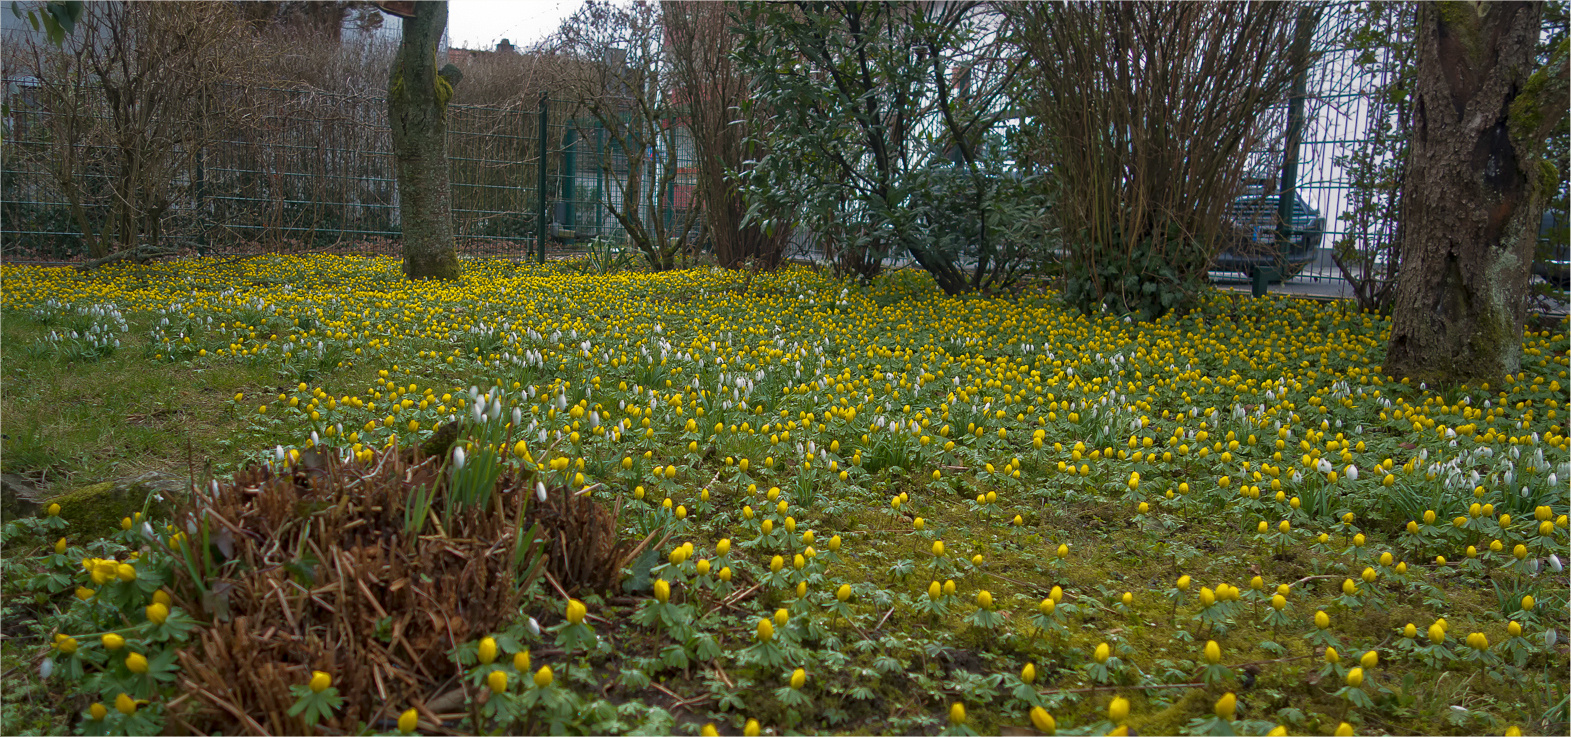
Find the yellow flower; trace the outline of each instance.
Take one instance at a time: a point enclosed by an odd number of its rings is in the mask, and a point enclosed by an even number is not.
[[[498,647],[494,638],[490,637],[485,637],[480,642],[478,646],[478,659],[481,664],[489,664],[494,661],[498,653]]]
[[[1133,596],[1132,592],[1125,592],[1121,597],[1122,603],[1126,606],[1132,606],[1133,600]]]
[[[719,734],[717,729],[713,723],[706,723],[701,729],[700,733],[701,737],[718,737]]]
[[[789,620],[789,610],[782,608],[777,610],[774,616],[775,625],[779,627],[785,627]]]
[[[56,555],[64,555],[67,549],[67,539],[63,537],[56,542],[54,548]]]
[[[717,576],[724,582],[730,582],[732,575],[732,570],[728,567],[723,567]]]
[[[1366,669],[1371,669],[1377,666],[1379,661],[1378,652],[1371,650],[1363,654],[1360,659],[1360,665]]]
[[[57,503],[51,503],[47,509],[47,516],[52,517],[58,517],[61,512],[61,506]]]
[[[760,733],[760,726],[757,720],[751,718],[746,721],[743,732],[745,737],[757,737]]]
[[[1057,549],[1056,554],[1059,559],[1066,559],[1069,552],[1069,546],[1066,544],[1060,544]]]
[[[78,641],[73,637],[57,635],[56,646],[62,654],[69,655],[73,654],[77,651],[78,645]]]
[[[1520,624],[1513,620],[1508,623],[1508,634],[1514,637],[1519,637],[1522,633],[1522,628]]]
[[[1038,731],[1048,735],[1052,735],[1056,733],[1056,721],[1046,710],[1039,706],[1031,709],[1030,714],[1030,718],[1033,725]]]
[[[133,652],[127,655],[126,664],[127,668],[133,673],[138,674],[143,674],[147,673],[149,666],[146,657],[139,653]]]
[[[760,642],[768,642],[772,640],[774,636],[774,630],[773,626],[768,618],[761,618],[758,623],[756,633],[756,639]]]
[[[418,715],[416,709],[411,708],[402,713],[398,720],[398,727],[399,731],[405,734],[411,733],[418,727]]]
[[[956,702],[951,705],[949,712],[949,719],[952,724],[961,725],[966,722],[966,712],[963,703]]]
[[[1330,626],[1330,617],[1323,611],[1317,611],[1314,617],[1314,622],[1317,628],[1324,630]]]
[[[526,649],[514,654],[513,663],[514,670],[520,673],[524,673],[529,671],[531,666],[531,656],[529,650]]]
[[[314,692],[319,693],[325,690],[331,686],[331,677],[328,673],[321,671],[313,671],[309,684],[310,689]]]
[[[115,698],[115,704],[117,711],[127,716],[134,715],[137,710],[137,706],[134,700],[127,694],[122,692]]]
[[[976,598],[977,605],[984,609],[991,609],[993,604],[993,600],[990,592],[984,590],[979,592]]]
[[[1286,727],[1282,725],[1277,725],[1268,732],[1268,737],[1286,737],[1288,733]]]
[[[1285,597],[1280,594],[1274,594],[1271,600],[1271,605],[1275,610],[1280,611],[1285,608],[1287,602]]]
[[[1025,683],[1030,684],[1034,683],[1036,676],[1036,670],[1033,663],[1027,663],[1023,668],[1021,674],[1021,680]]]
[[[1536,605],[1536,601],[1533,596],[1529,594],[1530,595],[1524,595],[1521,600],[1521,608],[1525,611],[1532,611]]]
[[[114,633],[108,633],[102,636],[101,641],[105,648],[112,651],[121,649],[125,644],[125,640],[121,635]]]
[[[1354,667],[1347,672],[1346,681],[1347,685],[1355,688],[1361,686],[1363,681],[1364,672],[1362,667]]]
[[[122,563],[118,565],[116,570],[118,578],[122,581],[127,582],[134,581],[137,576],[136,569],[132,564],[126,563]]]
[[[1214,712],[1218,718],[1229,720],[1234,719],[1236,714],[1236,698],[1233,692],[1228,692],[1217,701],[1214,706]]]
[[[655,598],[661,603],[667,603],[670,597],[671,591],[670,584],[663,579],[657,579],[653,585],[653,590]]]
[[[1102,642],[1095,648],[1093,657],[1096,662],[1100,664],[1104,663],[1110,658],[1110,649],[1108,643]]]
[[[793,672],[790,678],[790,687],[793,689],[801,689],[805,684],[806,676],[804,668],[796,668]]]
[[[533,681],[536,686],[540,688],[544,688],[550,686],[553,681],[553,673],[549,666],[543,666],[533,675]]]
[[[1056,603],[1050,598],[1045,598],[1039,605],[1039,611],[1044,615],[1052,615],[1056,607]]]
[[[1354,733],[1353,727],[1348,722],[1341,722],[1334,733],[1335,737],[1351,737]]]
[[[1213,640],[1208,640],[1203,650],[1205,660],[1210,664],[1216,665],[1220,662],[1221,655],[1220,648],[1217,642]]]
[[[1519,737],[1523,734],[1520,728],[1516,725],[1512,725],[1505,730],[1504,735],[1507,737]]]
[[[852,592],[851,588],[849,584],[842,584],[838,589],[836,593],[836,598],[842,602],[848,601],[851,596]]]
[[[1176,586],[1179,591],[1186,592],[1190,589],[1191,581],[1190,576],[1184,575],[1177,580]]]
[[[932,544],[931,551],[935,557],[942,557],[945,553],[945,547],[942,540],[937,540]]]
[[[102,721],[107,715],[107,709],[101,702],[95,702],[89,707],[88,711],[90,716],[93,721]]]
[[[698,575],[703,576],[708,575],[711,570],[711,564],[708,559],[700,559],[696,565],[696,571]]]
[[[576,599],[570,599],[566,608],[566,618],[569,623],[574,624],[581,624],[587,613],[587,608],[582,602]]]
[[[508,679],[506,672],[502,670],[493,670],[488,674],[486,679],[488,688],[494,693],[499,694],[507,691]]]
[[[1445,630],[1437,623],[1431,625],[1428,631],[1428,636],[1432,643],[1438,645],[1444,643],[1446,636]]]
[[[1213,591],[1208,587],[1203,587],[1200,591],[1200,599],[1203,606],[1209,607],[1215,604],[1216,597]]]
[[[1128,716],[1130,708],[1130,702],[1122,696],[1118,696],[1113,699],[1108,708],[1108,719],[1116,724],[1123,721]]]

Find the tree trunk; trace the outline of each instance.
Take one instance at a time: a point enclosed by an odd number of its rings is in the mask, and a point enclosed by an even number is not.
[[[1418,24],[1418,55],[1409,169],[1404,192],[1407,219],[1403,227],[1402,262],[1384,371],[1395,377],[1440,384],[1489,382],[1518,371],[1530,276],[1545,186],[1549,179],[1541,170],[1542,143],[1550,125],[1566,111],[1563,52],[1548,69],[1534,73],[1534,48],[1539,35],[1542,2],[1470,3],[1421,3]]]
[[[411,279],[457,279],[460,273],[452,230],[449,170],[446,142],[446,107],[462,74],[451,64],[436,72],[435,49],[445,29],[448,12],[446,1],[413,3],[414,13],[403,20],[401,44],[392,66],[388,98],[389,122],[392,136],[399,198],[405,276]]]

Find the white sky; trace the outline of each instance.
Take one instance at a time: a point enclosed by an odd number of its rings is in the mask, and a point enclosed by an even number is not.
[[[515,46],[526,47],[541,40],[558,29],[561,23],[582,5],[582,0],[450,0],[448,30],[450,47],[477,50],[491,50],[503,38],[509,39]]]

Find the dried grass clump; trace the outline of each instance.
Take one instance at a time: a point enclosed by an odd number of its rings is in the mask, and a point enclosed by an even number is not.
[[[307,683],[312,670],[327,671],[346,702],[329,727],[351,728],[359,722],[374,726],[414,705],[426,720],[439,721],[426,704],[452,686],[459,667],[448,654],[456,645],[500,629],[520,615],[520,595],[543,567],[544,557],[531,554],[538,529],[525,528],[533,479],[502,475],[488,504],[444,518],[434,513],[418,524],[406,519],[408,501],[416,491],[434,490],[434,509],[442,509],[446,470],[436,458],[387,452],[366,464],[310,454],[305,463],[280,471],[255,467],[195,498],[180,520],[197,544],[186,547],[188,570],[176,587],[211,618],[192,647],[181,652],[182,684],[198,705],[189,725],[207,731],[299,734],[311,732],[301,719],[286,714],[294,701],[288,686]],[[575,538],[562,536],[553,547],[570,560]],[[586,501],[591,511],[571,512],[602,523],[606,513]],[[599,525],[597,533],[614,539],[616,526]]]

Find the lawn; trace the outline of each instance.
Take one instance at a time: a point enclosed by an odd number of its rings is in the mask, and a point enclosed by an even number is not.
[[[597,274],[580,263],[469,262],[459,283],[406,283],[395,259],[324,256],[185,261],[94,270],[4,266],[4,468],[57,492],[151,470],[255,490],[316,456],[373,474],[457,419],[461,443],[437,459],[454,485],[486,468],[517,490],[496,508],[519,509],[536,483],[614,511],[618,550],[636,551],[603,589],[533,576],[505,623],[440,647],[463,699],[439,710],[413,685],[356,718],[355,661],[280,662],[276,713],[291,705],[330,733],[420,731],[745,732],[1182,734],[1566,733],[1567,705],[1567,322],[1523,335],[1523,371],[1495,386],[1421,387],[1390,381],[1379,372],[1390,320],[1337,303],[1211,295],[1197,311],[1150,322],[1075,313],[1045,290],[1010,298],[946,297],[925,274],[899,270],[865,286],[799,268],[756,276],[713,269]],[[183,595],[179,527],[92,528],[68,514],[6,521],[4,731],[179,732],[199,718],[241,732],[239,720],[192,690],[206,628],[233,628],[206,598]]]

